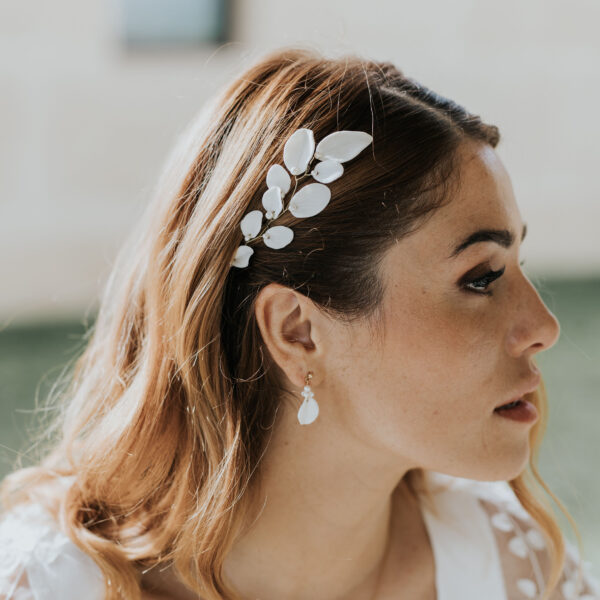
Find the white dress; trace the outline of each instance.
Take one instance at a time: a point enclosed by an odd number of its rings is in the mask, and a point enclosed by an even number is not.
[[[506,482],[480,482],[428,471],[427,476],[435,488],[436,515],[422,502],[421,509],[434,554],[437,600],[523,600],[540,598],[549,561],[538,526],[523,508]],[[104,587],[100,570],[90,557],[81,551],[61,532],[51,516],[38,506],[33,504],[21,506],[0,519],[0,600],[102,600]],[[600,600],[600,583],[589,571],[589,562],[583,563],[584,587],[578,592],[574,591],[576,565],[580,562],[576,547],[567,540],[567,557],[559,585],[552,595],[552,600]]]

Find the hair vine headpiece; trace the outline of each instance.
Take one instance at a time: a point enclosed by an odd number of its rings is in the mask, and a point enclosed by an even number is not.
[[[326,207],[332,194],[326,184],[338,179],[343,173],[344,169],[341,163],[351,160],[372,142],[372,135],[362,131],[343,130],[330,133],[315,146],[313,130],[306,128],[298,128],[284,144],[283,161],[288,170],[276,163],[269,168],[266,178],[267,188],[262,197],[262,204],[266,212],[265,216],[268,222],[274,220],[287,210],[297,218],[304,218],[316,215]],[[293,240],[293,230],[288,227],[268,224],[262,232],[263,214],[261,210],[252,210],[244,216],[240,226],[246,242],[262,237],[266,246],[275,249],[283,248]],[[249,245],[243,244],[238,247],[230,266],[244,268],[248,266],[250,257],[255,252]],[[291,185],[290,172],[295,178],[294,192],[287,207],[283,208],[283,199],[290,189]],[[296,192],[298,181],[309,174],[319,183],[309,183]],[[319,160],[310,173],[307,172],[311,162],[315,158]]]

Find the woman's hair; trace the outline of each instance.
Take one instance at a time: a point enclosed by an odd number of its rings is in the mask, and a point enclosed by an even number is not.
[[[271,281],[295,289],[335,319],[368,322],[379,334],[384,288],[379,265],[384,254],[452,198],[460,179],[460,150],[465,142],[498,146],[499,129],[405,75],[391,63],[366,60],[352,54],[330,59],[305,48],[282,48],[258,60],[204,107],[171,154],[147,210],[121,249],[104,290],[97,318],[87,331],[85,349],[48,400],[59,410],[42,435],[50,441],[36,465],[14,471],[2,482],[1,499],[7,509],[21,502],[38,501],[53,509],[73,541],[96,561],[105,576],[107,598],[140,599],[140,571],[159,564],[172,564],[185,584],[208,600],[240,598],[223,577],[222,566],[230,547],[255,515],[261,456],[265,453],[279,404],[289,394],[283,377],[263,344],[253,309],[257,293]],[[337,130],[361,130],[373,135],[373,144],[347,163],[343,177],[329,184],[332,198],[326,209],[309,219],[297,219],[286,211],[277,221],[294,229],[293,243],[275,250],[258,243],[247,269],[229,266],[242,237],[240,221],[249,210],[260,208],[268,167],[282,161],[283,146],[291,134],[302,126],[313,130],[317,141]],[[555,500],[580,536],[573,519],[541,478],[535,463],[547,420],[547,403],[544,385],[530,397],[543,417],[530,429],[532,480],[526,470],[510,483],[519,500],[540,525],[549,543],[552,563],[547,592],[557,586],[565,555],[564,538],[547,499],[532,484],[538,484]],[[423,469],[411,469],[404,478],[412,497],[429,496]]]

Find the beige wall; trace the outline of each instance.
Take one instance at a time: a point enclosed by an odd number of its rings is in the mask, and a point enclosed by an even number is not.
[[[390,60],[433,89],[451,97],[500,127],[504,138],[498,150],[511,175],[523,218],[530,224],[522,252],[532,275],[600,274],[600,244],[597,237],[600,215],[597,142],[600,132],[597,108],[600,78],[597,25],[600,20],[600,4],[594,1],[529,0],[430,2],[279,0],[238,0],[233,9],[233,41],[219,47],[184,51],[128,53],[119,46],[116,2],[60,0],[35,3],[3,0],[0,6],[0,318],[2,324],[47,316],[68,316],[92,308],[115,253],[130,224],[142,210],[159,169],[176,136],[211,92],[242,68],[271,47],[298,43],[334,54],[354,51],[374,58]]]

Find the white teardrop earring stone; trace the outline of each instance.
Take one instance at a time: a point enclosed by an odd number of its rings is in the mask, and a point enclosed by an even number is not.
[[[301,395],[305,398],[298,411],[297,417],[300,424],[304,425],[312,423],[317,417],[319,413],[319,408],[318,404],[314,398],[314,395],[309,385],[305,385]]]
[[[309,399],[303,401],[298,412],[298,419],[300,424],[304,425],[312,423],[317,417],[319,413],[319,407],[317,403],[314,398],[310,397]]]

